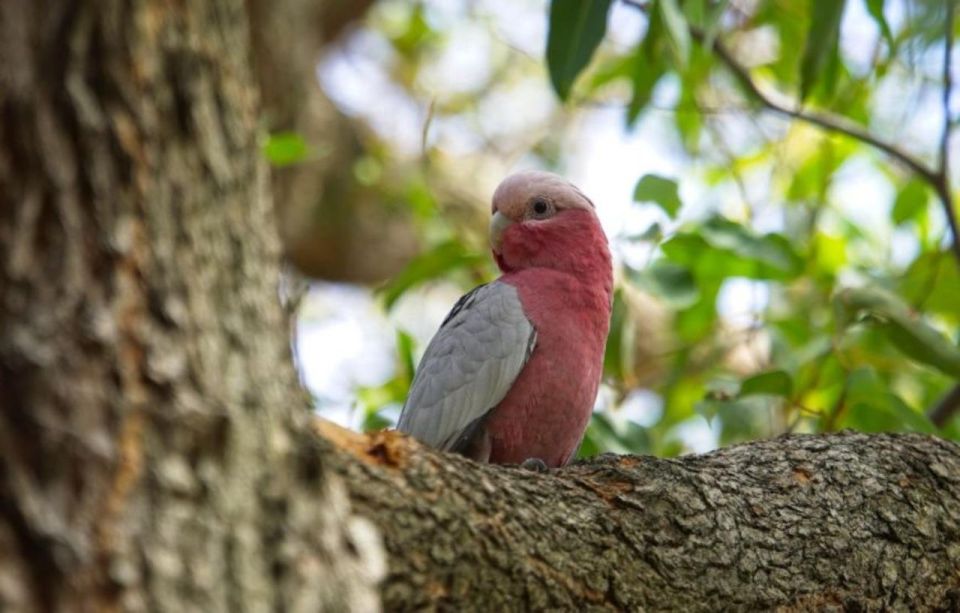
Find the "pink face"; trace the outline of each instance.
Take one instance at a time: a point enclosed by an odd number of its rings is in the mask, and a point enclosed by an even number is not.
[[[545,266],[556,267],[598,238],[606,243],[591,201],[577,188],[558,176],[546,172],[528,171],[513,175],[504,180],[494,193],[490,228],[493,253],[501,269],[506,272],[530,266]]]

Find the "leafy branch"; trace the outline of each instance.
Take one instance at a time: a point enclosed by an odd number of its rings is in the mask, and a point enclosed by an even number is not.
[[[764,107],[772,112],[814,125],[828,131],[844,135],[881,151],[913,172],[932,187],[937,195],[945,212],[952,235],[952,250],[960,266],[960,229],[949,187],[948,146],[952,124],[948,105],[952,86],[951,73],[952,32],[956,1],[950,0],[947,4],[946,35],[943,86],[944,127],[939,146],[940,152],[938,167],[933,168],[914,156],[893,144],[885,141],[848,120],[836,115],[804,109],[800,103],[786,104],[778,101],[761,90],[748,71],[716,36],[710,36],[703,30],[688,23],[690,36],[711,50],[727,68],[746,92]],[[649,3],[632,0],[621,0],[627,5],[647,13],[650,8]]]
[[[960,264],[960,232],[955,210],[951,198],[949,182],[949,146],[952,124],[949,103],[952,91],[952,65],[953,31],[956,6],[956,0],[948,0],[946,8],[942,98],[943,118],[943,128],[940,143],[939,168],[935,188],[944,208],[954,238],[953,243],[954,252]],[[940,428],[960,409],[960,383],[957,383],[928,414],[932,422]]]
[[[769,111],[814,125],[830,132],[841,134],[877,149],[907,168],[930,186],[936,194],[944,212],[952,236],[951,247],[955,258],[960,266],[960,229],[949,183],[949,144],[953,125],[949,105],[952,89],[952,69],[953,29],[957,0],[949,0],[946,4],[945,35],[942,86],[943,127],[939,145],[939,160],[935,168],[893,144],[882,139],[841,116],[804,109],[800,101],[789,104],[778,101],[763,91],[746,68],[718,38],[691,24],[687,24],[690,36],[713,52],[734,77],[747,94]],[[956,384],[930,411],[929,417],[936,426],[943,427],[960,408],[960,384]],[[650,4],[633,0],[621,0],[627,5],[649,14]]]

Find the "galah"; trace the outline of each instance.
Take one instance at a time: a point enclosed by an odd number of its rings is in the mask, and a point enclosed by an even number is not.
[[[510,175],[493,194],[490,236],[493,255],[502,275],[491,283],[477,287],[458,300],[427,347],[419,364],[397,428],[436,449],[457,452],[481,462],[520,464],[530,461],[552,467],[564,466],[575,454],[589,421],[599,385],[612,305],[612,264],[607,242],[591,201],[580,190],[557,175],[531,171]]]

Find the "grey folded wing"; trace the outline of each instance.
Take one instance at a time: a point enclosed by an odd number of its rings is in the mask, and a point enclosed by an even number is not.
[[[535,348],[536,330],[524,313],[516,288],[499,280],[476,288],[461,298],[453,308],[428,346],[418,367],[397,428],[432,447],[444,450],[454,450],[473,426],[505,397]]]

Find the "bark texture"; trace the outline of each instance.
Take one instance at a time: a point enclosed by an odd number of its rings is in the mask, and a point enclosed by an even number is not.
[[[519,468],[480,465],[456,456],[435,454],[398,435],[388,432],[364,439],[322,423],[320,433],[360,459],[339,464],[350,485],[355,507],[382,527],[390,558],[388,577],[383,585],[384,606],[391,610],[660,610],[691,611],[792,609],[797,610],[956,610],[960,605],[960,446],[920,435],[867,435],[854,433],[820,436],[795,436],[731,447],[709,454],[668,460],[633,456],[605,456],[542,475]]]
[[[249,25],[243,1],[4,0],[0,5],[0,611],[165,610],[170,611],[376,609],[377,537],[368,525],[351,517],[344,489],[326,472],[308,433],[308,413],[290,362],[276,290],[279,253],[265,166],[259,154],[259,104],[250,63]]]

